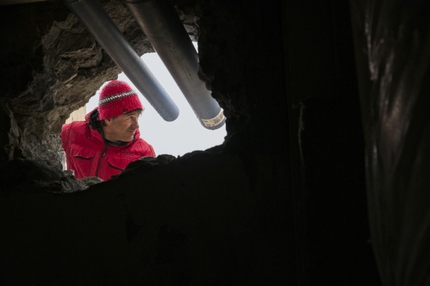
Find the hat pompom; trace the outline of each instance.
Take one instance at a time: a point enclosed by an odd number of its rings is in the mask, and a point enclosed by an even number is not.
[[[99,120],[109,119],[110,118],[116,117],[122,114],[125,114],[137,109],[143,109],[143,106],[140,101],[137,94],[126,82],[118,80],[112,80],[107,83],[102,89],[100,93],[98,109],[99,111]]]

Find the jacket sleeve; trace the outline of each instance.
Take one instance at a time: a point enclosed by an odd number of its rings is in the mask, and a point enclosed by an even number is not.
[[[139,142],[138,147],[140,153],[142,157],[156,157],[156,154],[153,147],[151,145],[141,138],[139,138]]]
[[[148,153],[147,157],[148,156],[156,157],[155,151],[154,150],[152,146],[153,145],[147,144],[148,146]]]
[[[71,123],[67,124],[64,124],[62,127],[62,131],[60,135],[60,137],[62,141],[62,147],[65,152],[68,153],[69,140],[69,136],[71,125]]]

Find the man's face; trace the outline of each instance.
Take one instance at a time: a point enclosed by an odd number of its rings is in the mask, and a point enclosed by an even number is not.
[[[138,119],[142,112],[141,110],[136,110],[129,113],[121,115],[117,117],[105,120],[106,124],[103,129],[104,131],[105,138],[113,142],[121,141],[125,142],[129,142],[133,140],[135,131],[139,128]]]

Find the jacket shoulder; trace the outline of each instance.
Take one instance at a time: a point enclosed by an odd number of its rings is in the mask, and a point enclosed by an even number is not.
[[[150,156],[155,157],[156,155],[154,150],[151,144],[150,144],[143,139],[141,138],[139,138],[139,139],[135,141],[132,148],[133,148],[135,152],[137,152],[141,153],[142,156]]]
[[[62,126],[62,132],[74,130],[79,129],[85,127],[86,123],[85,121],[72,121],[74,122],[67,123]]]
[[[86,123],[83,121],[73,121],[75,122],[68,123],[63,125],[60,137],[63,141],[63,144],[74,138],[79,135],[84,134],[85,128]]]

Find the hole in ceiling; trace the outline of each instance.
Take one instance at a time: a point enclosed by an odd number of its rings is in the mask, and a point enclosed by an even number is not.
[[[122,73],[118,74],[118,79],[125,81],[137,92],[142,103],[146,107],[139,119],[139,125],[142,138],[153,146],[157,155],[168,154],[175,156],[182,156],[187,153],[198,150],[204,150],[222,144],[226,135],[226,125],[214,130],[207,129],[202,126],[194,112],[165,66],[159,57],[157,53],[146,53],[141,58],[169,95],[179,108],[180,112],[178,118],[172,122],[168,122],[163,119],[127,77]],[[101,89],[101,86],[94,96],[90,98],[84,109],[79,110],[70,116],[74,120],[83,120],[86,113],[94,109],[98,104],[99,93]],[[197,51],[197,43],[193,41],[193,44]]]

